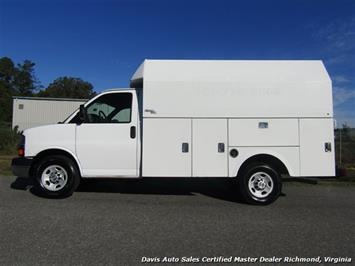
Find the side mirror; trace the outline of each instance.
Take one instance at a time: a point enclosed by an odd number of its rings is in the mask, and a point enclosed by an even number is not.
[[[81,106],[80,104],[79,112],[79,116],[78,116],[81,123],[85,122],[87,117],[87,114],[86,109],[83,104]]]

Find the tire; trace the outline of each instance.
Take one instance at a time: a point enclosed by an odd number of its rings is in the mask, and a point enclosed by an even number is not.
[[[34,172],[34,177],[36,185],[37,190],[40,196],[51,198],[63,198],[71,196],[80,184],[80,176],[79,171],[74,161],[66,156],[60,155],[53,155],[44,158],[38,163],[36,168]]]
[[[257,205],[266,205],[270,204],[276,200],[280,196],[281,192],[282,186],[280,175],[271,165],[263,164],[253,164],[247,167],[241,174],[238,178],[238,185],[239,193],[244,201],[247,203]]]

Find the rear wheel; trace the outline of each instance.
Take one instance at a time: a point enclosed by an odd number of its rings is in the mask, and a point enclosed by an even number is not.
[[[280,196],[281,192],[282,185],[280,175],[271,165],[263,164],[252,164],[243,171],[238,178],[238,186],[240,194],[245,202],[252,204],[265,205],[272,203]]]
[[[39,162],[36,168],[35,172],[36,186],[41,195],[48,197],[55,198],[60,198],[67,197],[73,194],[80,182],[80,175],[75,162],[71,159],[65,156],[59,155],[53,155],[44,158]]]

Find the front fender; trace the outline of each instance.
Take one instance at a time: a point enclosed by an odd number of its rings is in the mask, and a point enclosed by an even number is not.
[[[32,128],[24,131],[25,139],[25,157],[31,157],[35,158],[39,156],[44,155],[58,153],[66,154],[74,160],[78,166],[80,173],[82,172],[80,162],[76,155],[76,147],[75,143],[76,133],[76,124],[53,124],[55,125],[50,125]]]
[[[50,125],[32,128],[24,131],[25,139],[25,157],[34,157],[42,151],[54,148],[58,148],[67,151],[75,156],[75,146],[76,124],[53,124],[55,125]]]

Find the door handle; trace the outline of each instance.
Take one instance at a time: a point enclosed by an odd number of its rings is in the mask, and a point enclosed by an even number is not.
[[[156,112],[152,109],[145,109],[144,111],[152,114],[156,114]]]
[[[135,126],[131,126],[130,129],[130,138],[134,139],[135,137],[136,139],[136,127]]]
[[[225,144],[223,143],[218,143],[218,153],[224,153],[225,151]]]

